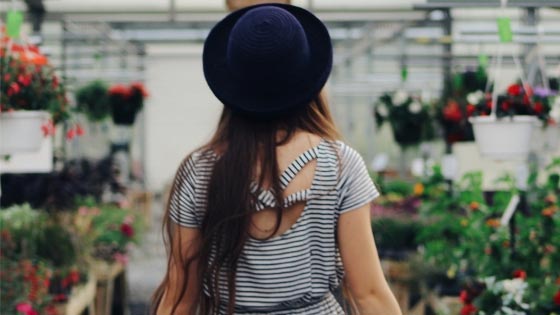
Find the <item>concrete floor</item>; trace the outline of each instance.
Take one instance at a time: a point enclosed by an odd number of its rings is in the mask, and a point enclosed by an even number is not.
[[[150,299],[153,292],[162,279],[165,273],[167,260],[161,232],[161,226],[163,214],[163,202],[159,199],[155,197],[152,207],[152,221],[151,225],[144,233],[141,243],[133,248],[130,254],[130,258],[127,273],[130,309],[130,315],[146,315]]]

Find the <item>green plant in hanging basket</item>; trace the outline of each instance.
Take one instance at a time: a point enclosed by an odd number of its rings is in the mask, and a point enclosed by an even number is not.
[[[432,138],[431,132],[433,131],[430,124],[430,114],[429,107],[412,97],[406,92],[401,89],[393,93],[386,93],[382,95],[374,106],[374,116],[379,129],[386,121],[391,125],[393,134],[396,142],[402,147],[417,145],[422,141]]]
[[[106,82],[99,80],[95,80],[77,90],[76,95],[78,110],[86,115],[90,121],[97,122],[104,120],[111,115],[111,110],[108,92],[108,86]]]

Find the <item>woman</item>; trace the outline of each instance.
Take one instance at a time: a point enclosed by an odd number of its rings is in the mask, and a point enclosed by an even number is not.
[[[287,5],[259,5],[233,12],[214,27],[205,42],[203,60],[205,77],[212,91],[225,106],[216,132],[210,142],[187,157],[179,167],[171,193],[165,223],[170,250],[167,275],[154,295],[154,314],[345,314],[331,292],[341,285],[348,289],[351,304],[359,314],[399,315],[400,311],[382,273],[370,226],[369,204],[378,194],[358,153],[341,142],[321,93],[332,67],[332,48],[327,28],[313,15],[304,9]]]

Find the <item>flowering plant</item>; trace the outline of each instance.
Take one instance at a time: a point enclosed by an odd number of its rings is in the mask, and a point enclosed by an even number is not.
[[[99,207],[92,205],[79,207],[75,223],[81,233],[90,234],[93,238],[93,257],[99,259],[111,262],[116,261],[126,264],[128,259],[127,255],[130,245],[138,242],[142,223],[137,214],[131,210],[108,205]]]
[[[411,97],[405,90],[399,90],[393,93],[386,93],[381,96],[374,107],[374,114],[378,129],[386,122],[390,122],[395,140],[400,146],[404,147],[418,144],[423,140],[427,140],[433,137],[432,133],[433,131],[430,124],[430,119],[429,107],[421,103],[419,99]]]
[[[474,138],[472,127],[468,120],[473,113],[473,107],[468,104],[478,104],[485,95],[483,91],[486,89],[487,81],[487,74],[484,67],[480,66],[474,71],[469,69],[464,72],[454,74],[450,93],[438,111],[437,118],[444,131],[445,136],[447,143],[452,143],[458,141],[472,141]]]
[[[113,122],[118,125],[131,125],[134,123],[136,116],[141,110],[143,108],[144,100],[148,95],[148,92],[142,83],[137,82],[127,86],[121,84],[113,85],[109,90],[109,101],[111,108]]]
[[[456,278],[462,281],[483,279],[494,276],[497,282],[515,277],[526,281],[526,288],[522,302],[527,304],[531,314],[547,314],[560,311],[560,297],[556,297],[560,288],[560,270],[555,262],[560,261],[560,204],[558,196],[560,192],[560,159],[556,159],[547,169],[547,181],[543,184],[536,183],[537,173],[530,176],[526,207],[522,206],[517,218],[515,230],[502,225],[500,218],[516,189],[488,194],[483,192],[481,187],[482,179],[481,174],[470,174],[454,188],[453,193],[441,198],[424,200],[421,209],[421,215],[425,221],[419,234],[419,243],[423,245],[425,260],[445,270],[449,278]],[[482,314],[476,310],[484,311],[488,314],[497,314],[496,301],[510,301],[493,298],[485,299],[484,296],[493,296],[490,290],[479,297],[471,292],[461,314]],[[514,186],[507,177],[503,179],[504,183]],[[524,309],[514,308],[517,313]],[[511,304],[502,304],[511,308]]]
[[[25,260],[15,261],[3,257],[0,261],[0,288],[2,293],[0,296],[0,313],[8,315],[56,315],[57,311],[53,304],[54,301],[48,291],[52,274],[51,270],[44,262],[38,261]]]
[[[54,124],[69,118],[69,106],[65,86],[60,80],[53,67],[49,65],[45,56],[41,55],[37,47],[32,46],[26,47],[13,44],[10,50],[0,43],[0,83],[0,112],[18,110],[45,110],[51,113]]]
[[[551,90],[540,88],[533,88],[518,83],[508,86],[506,93],[500,94],[497,99],[496,117],[510,117],[516,115],[526,115],[535,116],[541,120],[545,125],[555,123],[550,116],[551,107],[551,98],[554,94]],[[487,94],[476,103],[469,103],[467,109],[471,116],[486,116],[491,114],[492,110],[492,99],[490,94]]]

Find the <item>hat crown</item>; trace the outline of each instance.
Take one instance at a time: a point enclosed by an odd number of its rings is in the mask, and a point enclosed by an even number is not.
[[[309,61],[309,48],[305,31],[297,19],[289,12],[279,7],[271,6],[261,6],[248,11],[238,20],[232,29],[229,38],[227,48],[227,64],[231,71],[238,76],[256,83],[273,77],[277,80],[283,78],[287,80],[293,79],[292,75],[301,71]]]

